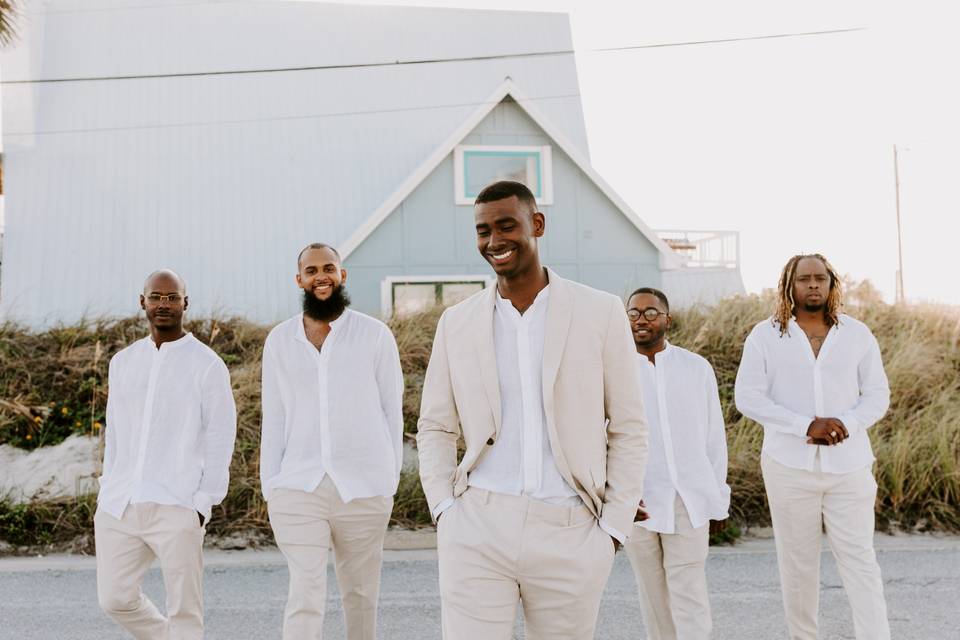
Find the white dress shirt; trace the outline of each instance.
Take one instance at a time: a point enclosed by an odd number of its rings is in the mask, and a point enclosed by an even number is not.
[[[644,355],[638,354],[641,382],[641,391],[649,427],[649,448],[643,498],[649,518],[637,524],[651,531],[667,534],[675,533],[675,498],[678,492],[694,528],[698,528],[713,520],[722,520],[728,516],[730,489],[726,482],[727,468],[727,449],[724,422],[714,370],[703,357],[668,343],[665,349],[655,355],[655,365]]]
[[[319,350],[306,338],[302,313],[278,325],[269,334],[263,350],[262,393],[261,483],[264,496],[269,501],[273,489],[282,488],[313,492],[328,473],[344,501],[375,496],[392,496],[396,491],[402,466],[403,436],[402,400],[404,384],[396,341],[387,326],[377,319],[348,309],[330,324],[331,330]]]
[[[785,466],[813,471],[815,459],[819,453],[822,472],[849,473],[869,465],[875,460],[866,430],[884,416],[889,404],[889,389],[877,341],[867,326],[858,320],[842,314],[837,325],[831,326],[816,358],[806,334],[794,319],[790,320],[787,332],[781,337],[778,326],[770,318],[756,325],[746,340],[736,381],[735,399],[738,410],[764,427],[763,452]],[[808,445],[806,431],[815,417],[839,419],[849,431],[849,437],[837,446]]]
[[[522,314],[497,292],[493,320],[493,333],[501,400],[501,430],[495,443],[489,448],[469,475],[468,485],[497,493],[521,495],[552,504],[574,506],[582,503],[582,499],[564,479],[558,469],[550,445],[543,402],[543,358],[550,285],[539,292],[531,306]],[[453,503],[454,499],[447,499],[434,509],[435,519]],[[600,520],[603,529],[622,542],[626,537]]]
[[[212,506],[221,502],[228,489],[229,471],[236,431],[236,411],[227,367],[215,352],[188,333],[177,341],[162,343],[159,350],[150,337],[143,338],[117,353],[110,361],[104,460],[97,506],[119,520],[129,503],[151,503],[182,506],[196,510],[209,520]]]

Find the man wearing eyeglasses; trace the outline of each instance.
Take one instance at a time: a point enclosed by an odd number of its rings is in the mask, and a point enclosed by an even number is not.
[[[641,288],[632,293],[626,304],[641,372],[641,393],[649,427],[649,452],[644,483],[644,496],[637,513],[637,520],[625,547],[635,573],[647,637],[653,640],[704,640],[710,637],[712,623],[705,570],[711,521],[721,521],[728,517],[730,490],[726,483],[727,455],[724,423],[714,371],[705,358],[667,342],[666,334],[672,323],[667,296],[655,288]]]
[[[98,597],[101,608],[136,638],[147,640],[193,640],[203,638],[202,571],[202,541],[212,508],[226,496],[236,428],[236,414],[228,370],[220,356],[183,329],[183,317],[188,301],[183,280],[171,270],[161,270],[148,276],[140,300],[151,334],[120,351],[110,361],[106,425],[106,442],[95,525]],[[153,560],[158,558],[166,591],[166,616],[139,589]]]

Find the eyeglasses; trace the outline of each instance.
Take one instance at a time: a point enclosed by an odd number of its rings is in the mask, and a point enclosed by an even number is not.
[[[179,294],[175,293],[173,294],[164,295],[158,294],[150,294],[145,297],[147,301],[152,304],[160,304],[164,302],[168,302],[172,304],[179,304],[184,298]]]
[[[668,312],[663,312],[653,307],[649,307],[641,311],[635,308],[627,309],[627,315],[630,321],[635,322],[642,316],[649,322],[653,322],[661,315],[668,315]]]

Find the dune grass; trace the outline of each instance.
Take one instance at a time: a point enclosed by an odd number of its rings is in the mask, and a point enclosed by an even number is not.
[[[957,309],[928,306],[899,307],[854,297],[846,312],[866,322],[878,336],[892,390],[891,410],[869,433],[877,457],[876,474],[879,487],[877,514],[880,526],[960,531],[960,313]],[[146,333],[141,319],[88,322],[38,333],[10,325],[0,326],[0,442],[28,448],[53,444],[76,432],[99,435],[103,423],[107,364],[114,352]],[[754,526],[770,522],[758,463],[763,430],[739,414],[733,404],[733,385],[744,339],[753,325],[769,315],[773,300],[768,296],[740,296],[715,305],[676,312],[670,341],[705,356],[716,370],[727,427],[733,519],[741,525]],[[239,319],[192,320],[187,328],[221,355],[230,367],[238,409],[238,435],[228,496],[210,524],[210,531],[220,533],[270,529],[258,482],[260,353],[267,329]],[[93,525],[90,498],[79,499],[17,506],[0,501],[0,538],[16,544],[64,541]],[[399,345],[407,389],[404,401],[405,430],[410,438],[415,431],[421,386],[439,313],[434,311],[422,315],[390,321]],[[404,474],[395,502],[393,524],[419,526],[431,522],[416,474]]]

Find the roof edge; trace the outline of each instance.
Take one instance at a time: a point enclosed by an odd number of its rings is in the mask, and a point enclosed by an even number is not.
[[[375,211],[339,248],[343,260],[347,259],[373,232],[440,164],[471,131],[498,105],[509,95],[547,135],[601,191],[658,251],[661,269],[679,268],[681,260],[652,229],[646,224],[596,171],[585,157],[567,137],[550,123],[532,102],[517,87],[511,78],[507,77],[480,105]]]

